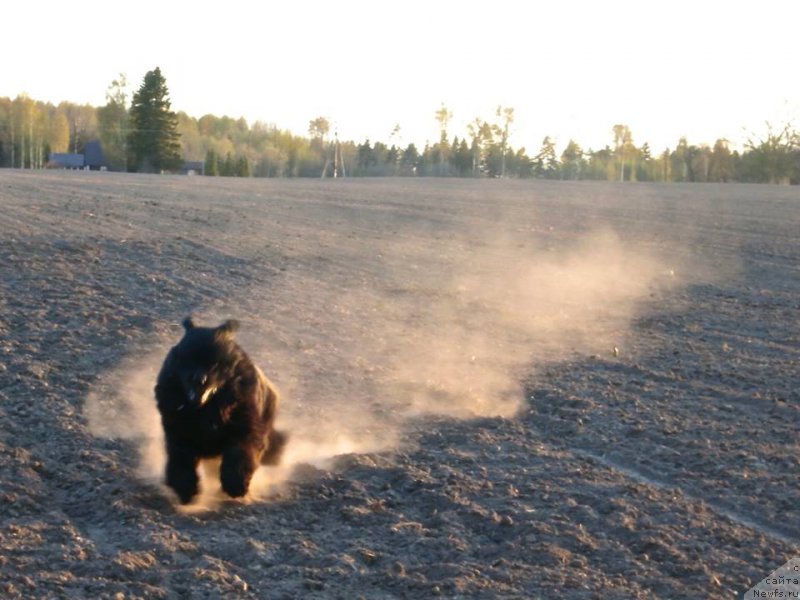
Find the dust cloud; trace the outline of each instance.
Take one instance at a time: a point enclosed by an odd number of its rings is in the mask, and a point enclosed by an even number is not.
[[[382,335],[399,339],[389,385],[409,390],[409,411],[417,413],[432,413],[460,417],[514,415],[524,400],[520,382],[541,366],[564,360],[574,354],[610,354],[625,344],[633,318],[641,311],[643,301],[659,287],[673,283],[669,270],[656,258],[640,250],[627,249],[616,234],[606,231],[588,234],[575,245],[562,250],[527,251],[506,240],[449,264],[450,275],[425,305],[405,307],[412,319],[393,331],[390,322]]]
[[[146,352],[133,353],[114,369],[103,374],[89,391],[84,406],[84,413],[91,431],[96,437],[129,440],[135,445],[138,455],[137,475],[147,483],[157,484],[162,481],[165,462],[165,453],[162,428],[154,397],[155,381],[168,347],[162,343],[157,348],[149,347]]]
[[[282,401],[276,426],[291,433],[282,468],[261,468],[253,480],[252,496],[266,498],[290,476],[295,465],[310,464],[322,468],[336,455],[394,449],[404,442],[410,421],[429,415],[463,418],[514,415],[524,404],[522,382],[544,366],[578,355],[623,353],[635,318],[650,299],[677,283],[673,269],[663,258],[623,242],[613,231],[596,231],[555,248],[508,238],[477,243],[474,237],[429,240],[415,239],[388,243],[377,256],[363,257],[364,246],[343,247],[325,270],[307,262],[279,277],[269,291],[251,290],[237,306],[216,306],[195,314],[198,323],[212,325],[232,316],[241,320],[244,328],[237,334],[240,344],[280,389]],[[152,389],[163,357],[182,334],[176,322],[174,340],[162,340],[101,378],[86,400],[86,416],[95,435],[133,440],[140,452],[139,475],[147,482],[162,481],[164,464],[163,437]],[[200,507],[213,507],[219,498],[218,484],[206,473]]]

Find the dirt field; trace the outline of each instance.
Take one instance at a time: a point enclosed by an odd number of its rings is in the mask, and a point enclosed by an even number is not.
[[[4,598],[735,598],[800,551],[800,192],[797,188],[727,185],[669,185],[435,180],[281,181],[0,170],[0,596]],[[181,334],[180,320],[191,312],[205,325],[233,316],[241,321],[240,343],[284,392],[277,424],[292,433],[284,468],[262,470],[248,502],[226,501],[208,477],[198,505],[181,510],[160,482],[164,455],[152,389],[160,360]]]

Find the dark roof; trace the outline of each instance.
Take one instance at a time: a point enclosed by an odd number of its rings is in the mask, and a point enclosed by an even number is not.
[[[51,153],[50,158],[50,163],[65,168],[83,168],[84,164],[84,155],[80,154],[64,153]]]
[[[94,167],[98,167],[105,166],[105,158],[103,153],[101,144],[99,140],[93,140],[87,142],[84,149],[85,163],[87,166]]]
[[[202,172],[204,169],[204,161],[185,161],[183,167],[183,171],[197,171]]]

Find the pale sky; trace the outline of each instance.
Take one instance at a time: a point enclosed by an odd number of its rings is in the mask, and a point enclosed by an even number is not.
[[[590,1],[428,0],[383,1],[375,0],[182,2],[177,0],[101,1],[10,0],[0,11],[3,23],[0,95],[14,97],[23,91],[36,100],[104,104],[106,88],[121,72],[128,76],[130,94],[138,87],[147,71],[159,66],[167,81],[173,108],[197,117],[208,113],[268,122],[306,136],[310,119],[325,115],[345,139],[389,142],[393,127],[400,124],[402,145],[438,140],[435,112],[443,102],[453,113],[449,135],[466,135],[466,124],[477,117],[492,120],[498,104],[516,109],[510,144],[534,154],[547,134],[563,146],[572,137],[586,149],[613,143],[612,125],[627,123],[638,146],[647,141],[655,152],[675,146],[682,135],[698,145],[724,136],[736,144],[764,130],[764,122],[800,124],[799,1],[623,0]]]

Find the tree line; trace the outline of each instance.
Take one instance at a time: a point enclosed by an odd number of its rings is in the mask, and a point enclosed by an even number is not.
[[[653,151],[646,142],[638,146],[630,129],[622,123],[609,128],[609,143],[601,149],[584,149],[576,140],[570,140],[559,154],[555,139],[546,136],[534,152],[511,146],[515,109],[500,106],[490,118],[475,118],[461,134],[451,132],[452,112],[443,104],[431,115],[438,125],[439,139],[420,148],[413,143],[400,144],[401,128],[396,124],[388,141],[339,141],[324,116],[310,120],[307,135],[300,136],[266,122],[207,115],[198,118],[172,111],[165,79],[158,68],[147,73],[129,102],[124,74],[111,83],[106,94],[106,104],[100,107],[63,102],[57,105],[37,101],[25,95],[0,99],[0,167],[45,168],[52,153],[81,152],[89,140],[100,139],[109,170],[144,172],[178,171],[186,161],[202,161],[207,176],[272,177],[318,177],[332,174],[339,163],[347,176],[492,177],[671,182],[733,182],[800,183],[800,134],[789,124],[780,128],[768,127],[766,134],[749,140],[741,151],[733,149],[726,139],[718,139],[713,145],[693,144],[681,137],[674,148]]]

